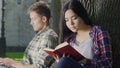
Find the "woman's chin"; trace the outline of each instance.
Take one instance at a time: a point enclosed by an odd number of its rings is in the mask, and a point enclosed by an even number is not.
[[[74,33],[78,31],[75,30],[70,30]]]

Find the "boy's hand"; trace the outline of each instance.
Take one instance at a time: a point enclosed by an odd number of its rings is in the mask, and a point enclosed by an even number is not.
[[[10,66],[18,61],[16,61],[12,60],[14,59],[6,58],[1,58],[0,61],[0,65],[5,65],[3,66],[12,67]]]

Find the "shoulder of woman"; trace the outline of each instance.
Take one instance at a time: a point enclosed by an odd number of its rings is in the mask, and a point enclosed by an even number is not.
[[[96,25],[92,27],[92,31],[99,32],[106,31],[105,28],[104,28],[101,26],[96,26]]]

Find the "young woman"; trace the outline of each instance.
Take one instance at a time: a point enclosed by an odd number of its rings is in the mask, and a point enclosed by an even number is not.
[[[69,44],[85,57],[85,59],[80,61],[77,61],[70,57],[66,56],[60,58],[56,57],[54,58],[56,59],[58,63],[57,62],[56,68],[112,68],[112,54],[111,49],[110,38],[108,32],[104,30],[104,29],[99,26],[93,25],[87,13],[87,12],[80,2],[77,0],[72,0],[70,1],[64,6],[62,16],[63,14],[62,21],[62,26],[63,28],[61,33],[63,33],[63,39],[65,39],[64,43],[65,43]],[[58,46],[58,48],[60,47],[62,46]]]

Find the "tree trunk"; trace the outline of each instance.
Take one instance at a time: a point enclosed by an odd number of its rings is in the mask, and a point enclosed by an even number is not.
[[[53,15],[52,19],[53,17],[53,22],[52,27],[57,33],[58,34],[59,34],[59,30],[58,26],[59,28],[60,17],[61,5],[61,1],[59,0],[52,0],[51,9],[52,7],[52,17]]]

